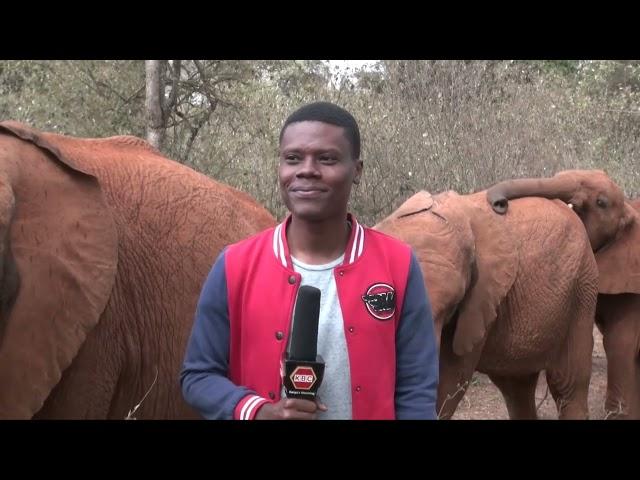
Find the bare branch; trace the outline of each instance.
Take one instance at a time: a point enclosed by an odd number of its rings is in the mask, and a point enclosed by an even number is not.
[[[457,387],[457,390],[452,394],[447,394],[447,396],[443,402],[443,403],[437,415],[438,419],[440,419],[442,415],[442,412],[444,408],[448,401],[452,400],[460,393],[465,393],[467,388],[469,384],[468,380],[461,384],[459,382],[456,387]]]
[[[536,415],[537,413],[544,402],[548,396],[549,390],[548,384],[547,383],[546,391],[544,396],[536,408]]]
[[[618,400],[616,407],[614,410],[607,410],[605,407],[605,413],[604,420],[607,420],[613,417],[615,418],[621,415],[628,415],[628,413],[624,407],[622,401]]]
[[[163,115],[165,120],[169,117],[169,113],[173,108],[175,106],[178,93],[180,77],[181,69],[181,60],[174,60],[172,67],[172,80],[171,91],[169,96],[163,106]]]
[[[125,416],[125,420],[136,420],[136,418],[132,416],[138,409],[144,401],[154,386],[157,380],[158,376],[158,369],[156,365],[155,370],[156,370],[155,377],[151,385],[143,397],[137,405],[135,405],[133,409],[129,410],[129,411],[126,418]]]
[[[183,162],[187,161],[190,155],[193,144],[199,132],[202,127],[208,120],[213,112],[210,112],[209,115],[201,117],[197,125],[191,127],[184,154],[183,155]]]

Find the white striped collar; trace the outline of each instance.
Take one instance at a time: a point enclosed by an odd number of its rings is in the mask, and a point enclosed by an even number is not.
[[[343,265],[349,265],[355,262],[363,253],[365,232],[363,226],[359,224],[354,216],[349,213],[346,218],[352,225],[350,236],[345,251],[345,255]],[[273,251],[277,260],[284,268],[293,269],[286,237],[286,227],[292,218],[289,214],[284,221],[275,227],[272,239]]]

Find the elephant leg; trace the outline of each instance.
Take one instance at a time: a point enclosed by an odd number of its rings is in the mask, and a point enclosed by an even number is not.
[[[69,419],[73,420],[92,419],[103,419],[108,418],[111,399],[102,392],[115,390],[118,380],[113,376],[104,377],[94,372],[88,372],[74,363],[65,372],[61,380],[51,393],[40,410],[34,415],[33,419]],[[94,392],[101,392],[100,395]]]
[[[605,419],[640,419],[640,412],[638,412],[638,377],[640,377],[640,364],[637,358],[637,353],[621,343],[613,344],[605,340],[604,342],[607,359],[607,391],[605,403]]]
[[[625,329],[625,322],[616,319],[605,324],[605,330],[603,336],[603,343],[607,360],[607,392],[605,404],[605,419],[635,419],[640,418],[638,393],[640,381],[640,360],[638,356],[638,347],[636,338]]]
[[[547,382],[557,407],[559,419],[589,419],[588,397],[591,374],[593,346],[593,316],[590,321],[584,321],[570,331],[568,340],[549,365],[546,372]]]
[[[122,370],[123,354],[113,340],[119,336],[115,332],[111,315],[106,311],[98,326],[90,333],[73,362],[63,373],[62,377],[45,402],[41,409],[33,416],[37,419],[104,419],[110,417],[109,413],[112,407],[113,393],[117,388]],[[125,413],[118,418],[124,418]]]
[[[547,382],[551,393],[555,401],[559,416],[559,419],[589,419],[588,395],[591,372],[591,365],[584,360],[579,361],[574,364],[572,360],[568,360],[569,355],[562,355],[560,359],[547,369]]]
[[[479,343],[470,354],[460,357],[453,352],[453,330],[445,328],[442,334],[440,345],[439,368],[439,380],[436,409],[439,419],[450,419],[454,414],[459,403],[465,394],[480,358],[484,342]]]
[[[640,295],[630,294],[620,295],[600,295],[598,299],[598,312],[602,319],[603,344],[607,360],[607,392],[604,409],[606,419],[640,419]]]
[[[505,376],[489,374],[489,378],[498,388],[504,397],[510,419],[537,419],[535,400],[535,392],[538,380],[539,372],[520,376]]]
[[[556,404],[559,419],[589,419],[588,399],[591,376],[593,348],[594,344],[593,333],[596,311],[597,291],[591,281],[594,267],[589,256],[584,256],[585,263],[580,282],[575,285],[576,293],[575,303],[569,306],[568,313],[570,321],[566,339],[562,342],[547,365],[546,374],[547,384]]]

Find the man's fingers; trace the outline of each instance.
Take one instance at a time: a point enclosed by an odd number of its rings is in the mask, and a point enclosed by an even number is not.
[[[322,401],[319,395],[316,395],[315,400],[318,410],[322,411],[324,412],[328,410],[328,407]]]
[[[287,399],[284,405],[285,408],[299,411],[300,412],[314,413],[319,408],[314,401],[299,399]]]

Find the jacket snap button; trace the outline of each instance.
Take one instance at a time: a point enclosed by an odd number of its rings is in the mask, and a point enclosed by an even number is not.
[[[344,275],[344,271],[339,271],[339,275],[342,276]]]
[[[275,334],[275,338],[278,340],[282,340],[284,336],[283,332],[281,331],[277,331]]]
[[[295,284],[296,282],[296,277],[292,275],[290,276],[289,276],[288,280],[289,284]]]
[[[270,399],[272,400],[275,399],[275,393],[271,391],[268,394]]]
[[[356,389],[355,387],[356,392],[360,392],[361,391],[361,387],[360,386],[356,386]]]
[[[352,325],[351,327],[348,328],[350,329],[348,329],[350,333],[353,333],[355,329],[354,328]]]

